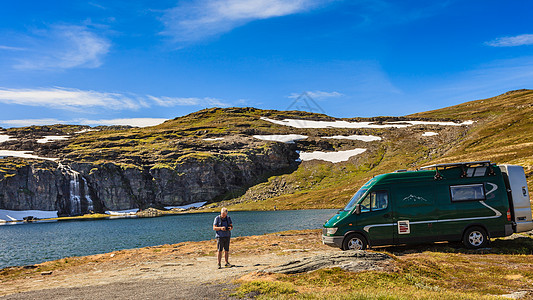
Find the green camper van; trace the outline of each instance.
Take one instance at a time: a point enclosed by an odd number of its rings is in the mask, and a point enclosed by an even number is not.
[[[435,242],[440,241],[462,241],[467,248],[481,248],[486,246],[491,238],[507,236],[513,233],[533,230],[533,223],[529,196],[525,174],[522,166],[506,165],[497,166],[489,161],[480,161],[430,165],[415,171],[402,170],[377,176],[371,179],[359,189],[344,208],[323,225],[322,243],[346,250],[362,250],[372,246]]]

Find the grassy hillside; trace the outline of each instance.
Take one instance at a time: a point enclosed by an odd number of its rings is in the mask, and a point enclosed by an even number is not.
[[[473,125],[467,127],[415,126],[404,129],[392,129],[366,130],[366,133],[382,136],[383,140],[372,145],[362,145],[370,150],[347,162],[334,164],[320,161],[303,162],[294,173],[272,177],[266,182],[250,188],[244,196],[213,205],[209,210],[215,210],[223,204],[237,210],[290,209],[319,208],[342,208],[349,198],[362,184],[375,175],[400,169],[414,169],[428,164],[450,162],[488,160],[501,164],[505,163],[521,165],[525,168],[531,193],[533,182],[533,90],[520,90],[506,93],[497,97],[469,102],[459,105],[433,111],[410,115],[400,119],[448,120],[475,121]],[[421,133],[428,130],[439,132],[438,136],[430,138],[420,137]]]
[[[409,117],[440,118],[444,117],[463,120],[472,119],[477,121],[461,142],[442,157],[434,161],[443,162],[473,160],[482,158],[501,163],[509,163],[522,165],[531,170],[533,165],[533,90],[519,90],[506,93],[497,97],[469,102],[455,106],[427,112],[410,115]]]

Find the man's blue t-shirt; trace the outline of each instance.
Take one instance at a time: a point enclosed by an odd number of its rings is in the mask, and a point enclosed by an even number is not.
[[[233,224],[232,223],[231,218],[228,216],[225,217],[227,218],[222,219],[219,214],[217,217],[215,217],[213,225],[217,227],[228,227]],[[228,231],[216,231],[216,236],[217,238],[222,237],[230,237],[231,235],[231,231],[227,230]]]

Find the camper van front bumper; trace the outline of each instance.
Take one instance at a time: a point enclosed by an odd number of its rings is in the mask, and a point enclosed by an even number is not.
[[[322,235],[322,240],[323,244],[334,247],[337,247],[342,248],[342,244],[344,237],[342,236],[328,236]]]

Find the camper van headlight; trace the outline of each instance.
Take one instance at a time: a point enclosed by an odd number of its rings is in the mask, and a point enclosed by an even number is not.
[[[332,227],[334,228],[327,228],[327,234],[331,235],[335,234],[338,228]]]

